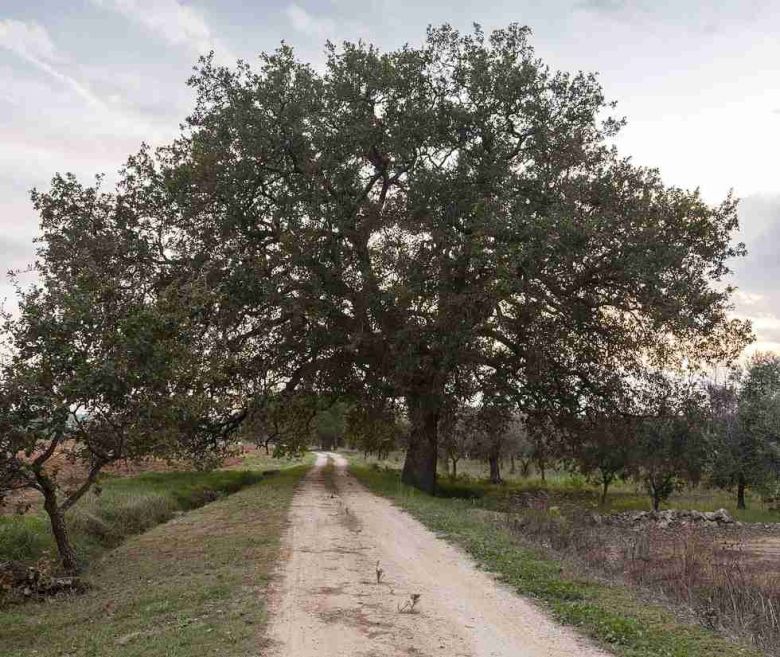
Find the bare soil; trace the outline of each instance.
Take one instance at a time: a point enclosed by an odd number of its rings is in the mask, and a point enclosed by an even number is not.
[[[459,550],[440,539],[413,518],[363,487],[346,472],[346,461],[337,454],[320,454],[316,465],[303,482],[294,499],[284,545],[285,558],[272,588],[268,635],[270,654],[276,657],[302,657],[434,655],[468,657],[604,657],[608,655],[569,629],[556,624],[534,605],[510,592]],[[421,596],[411,614],[407,609],[412,594]],[[381,582],[377,583],[376,565],[383,570]],[[329,459],[336,468],[325,467]]]

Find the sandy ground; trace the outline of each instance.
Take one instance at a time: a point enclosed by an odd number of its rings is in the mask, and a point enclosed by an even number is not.
[[[604,653],[568,629],[554,623],[534,605],[514,595],[475,565],[464,553],[440,539],[413,518],[384,499],[370,493],[346,472],[346,461],[336,454],[319,454],[317,464],[304,481],[294,501],[285,541],[285,558],[272,589],[267,655],[278,657],[392,657],[401,655],[463,657],[607,657]],[[398,612],[413,592],[421,596],[414,613]],[[324,466],[329,458],[335,462],[335,473],[328,477]],[[381,583],[377,585],[376,564],[385,571]]]

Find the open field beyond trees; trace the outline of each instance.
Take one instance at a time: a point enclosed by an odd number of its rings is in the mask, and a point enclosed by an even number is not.
[[[542,491],[550,506],[572,503],[581,508],[604,513],[617,513],[627,511],[648,511],[652,509],[651,502],[643,485],[639,482],[618,480],[610,488],[605,504],[601,504],[599,487],[579,474],[556,469],[547,472],[543,481],[532,466],[528,475],[523,477],[518,468],[512,473],[508,459],[502,464],[502,484],[489,484],[489,466],[484,460],[464,458],[458,465],[458,475],[454,480],[448,476],[447,466],[440,461],[438,468],[440,495],[450,496],[481,497],[483,505],[497,508],[514,495]],[[738,509],[734,492],[702,485],[695,487],[687,486],[672,493],[661,507],[665,509],[712,511],[723,508],[737,521],[748,523],[780,524],[780,511],[767,505],[760,494],[746,493],[746,509]],[[348,451],[351,461],[363,465],[401,470],[404,459],[404,452],[394,451],[380,457],[364,454],[358,451]]]

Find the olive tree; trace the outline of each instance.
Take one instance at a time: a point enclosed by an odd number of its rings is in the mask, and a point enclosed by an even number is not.
[[[698,483],[708,468],[712,451],[710,438],[707,431],[707,415],[706,402],[701,384],[697,379],[678,377],[658,372],[653,385],[643,390],[644,400],[640,394],[641,414],[635,415],[635,435],[631,471],[635,478],[645,486],[655,511],[675,491],[682,488],[686,483]]]
[[[637,442],[636,438],[638,422],[636,418],[615,414],[595,414],[587,417],[579,423],[577,440],[573,441],[573,456],[578,470],[601,488],[600,505],[605,506],[609,488],[616,479],[625,479],[632,471],[638,457]]]
[[[760,488],[776,479],[780,473],[780,357],[772,354],[756,354],[743,369],[734,371],[732,377],[723,385],[712,385],[709,389],[712,429],[715,447],[712,471],[714,482],[719,486],[736,489],[737,508],[746,509],[745,493],[748,488]]]

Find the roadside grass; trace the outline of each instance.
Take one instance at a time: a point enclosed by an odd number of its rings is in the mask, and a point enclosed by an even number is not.
[[[147,472],[131,477],[101,476],[99,486],[89,493],[68,512],[67,519],[72,540],[82,563],[89,563],[106,550],[117,546],[129,536],[139,534],[174,517],[178,513],[194,509],[260,481],[263,471],[270,472],[312,463],[314,456],[309,453],[293,458],[277,458],[253,452],[231,468],[205,472],[197,471]],[[30,563],[45,560],[56,561],[56,552],[47,516],[39,509],[21,516],[0,516],[0,561],[12,560]]]
[[[526,479],[518,473],[511,474],[506,466],[501,470],[504,483],[497,485],[489,483],[486,463],[477,460],[463,459],[458,465],[458,478],[452,481],[440,464],[439,481],[442,495],[483,498],[482,504],[499,509],[513,494],[542,491],[550,496],[551,505],[569,502],[581,507],[602,513],[616,513],[626,511],[649,511],[652,507],[649,498],[640,485],[630,481],[616,481],[610,489],[605,507],[600,505],[600,490],[581,476],[563,471],[549,471],[544,481],[534,474]],[[752,523],[780,523],[780,511],[768,509],[763,506],[760,496],[748,490],[746,494],[747,510],[736,509],[735,494],[727,491],[700,486],[675,492],[661,508],[688,510],[713,511],[724,507],[737,521]],[[345,451],[351,462],[370,467],[374,464],[391,469],[400,469],[403,464],[403,452],[392,452],[385,459],[367,458],[361,453]]]
[[[647,600],[627,587],[604,583],[577,573],[563,561],[552,558],[542,550],[523,545],[482,506],[483,500],[452,497],[432,497],[401,484],[398,471],[367,466],[353,463],[350,469],[360,481],[374,491],[391,499],[434,531],[463,548],[482,566],[519,593],[534,598],[547,608],[558,621],[575,627],[621,657],[756,657],[762,654],[751,647],[732,642],[698,625],[682,623],[665,607]]]
[[[0,653],[5,657],[188,657],[212,655],[239,657],[262,653],[262,629],[266,618],[264,594],[280,545],[280,540],[294,489],[308,467],[296,465],[234,494],[129,539],[94,564],[87,573],[91,589],[82,595],[12,606],[0,612]]]
[[[105,550],[116,546],[129,536],[141,533],[174,517],[177,512],[193,509],[259,481],[263,477],[259,472],[242,471],[183,472],[150,472],[127,478],[105,476],[100,479],[99,486],[77,503],[66,516],[73,542],[81,562],[89,562]],[[0,516],[0,560],[10,559],[32,563],[43,558],[57,559],[47,517],[42,510],[21,516]]]

